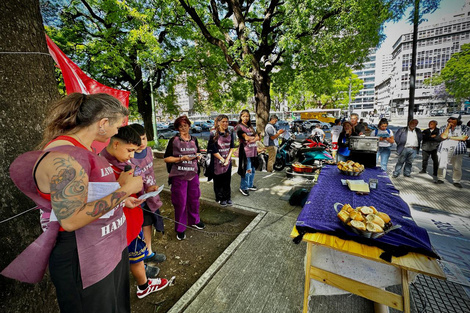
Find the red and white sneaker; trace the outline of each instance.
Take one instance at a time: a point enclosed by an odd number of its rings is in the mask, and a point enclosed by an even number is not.
[[[154,292],[160,291],[169,285],[169,281],[167,279],[161,278],[148,278],[148,287],[144,290],[140,290],[137,286],[137,296],[140,300],[141,299],[150,294]]]

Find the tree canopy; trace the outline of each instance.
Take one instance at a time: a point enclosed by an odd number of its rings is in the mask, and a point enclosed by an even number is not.
[[[445,83],[446,89],[455,99],[459,100],[470,99],[470,44],[465,44],[461,46],[461,51],[453,54],[442,70],[440,76],[443,82]]]
[[[181,5],[191,17],[206,42],[215,47],[230,69],[238,76],[248,80],[252,85],[259,125],[264,126],[268,119],[271,104],[270,93],[271,85],[281,95],[294,85],[302,86],[302,89],[319,94],[316,90],[325,90],[324,85],[331,85],[334,80],[345,77],[348,67],[363,61],[369,52],[369,48],[377,46],[383,37],[381,24],[390,17],[388,5],[381,0],[287,0],[283,1],[273,0],[224,1],[210,0],[201,1],[179,0]]]

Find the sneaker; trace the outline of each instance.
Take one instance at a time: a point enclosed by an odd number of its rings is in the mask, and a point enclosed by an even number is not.
[[[391,177],[396,178],[399,176],[394,174],[392,174],[394,175]]]
[[[161,278],[163,279],[157,278],[148,278],[148,287],[144,290],[140,290],[137,286],[137,296],[140,300],[141,299],[150,294],[154,292],[159,291],[165,288],[169,285],[169,281],[167,279]]]
[[[409,174],[404,174],[405,177],[411,177],[411,175]]]
[[[243,194],[241,195],[248,196],[249,196],[249,192],[250,191],[246,190],[239,189],[239,191]]]
[[[177,236],[175,237],[179,240],[183,240],[187,238],[186,237],[185,232],[177,232]]]
[[[201,230],[205,228],[205,224],[201,221],[199,223],[191,225],[193,227],[197,229]],[[222,203],[221,204],[222,206]],[[226,207],[226,204],[225,205]]]
[[[165,261],[166,260],[166,256],[163,254],[158,254],[160,253],[151,252],[153,253],[148,255],[144,258],[144,262],[153,262],[160,263]]]
[[[444,181],[440,180],[438,180],[437,179],[436,184],[444,184]]]
[[[222,207],[226,207],[227,206],[227,202],[225,201],[219,201],[219,203]]]
[[[248,190],[252,191],[256,191],[257,189],[257,187],[253,185],[253,186],[248,188]]]
[[[426,170],[421,170],[419,173],[421,174],[426,173],[427,173]]]
[[[159,268],[155,266],[145,265],[145,269],[146,275],[148,278],[156,278],[160,271],[160,269]]]
[[[454,183],[453,185],[458,188],[463,188],[463,186],[459,183]]]
[[[232,200],[227,200],[226,202],[228,206],[232,206],[233,204]]]

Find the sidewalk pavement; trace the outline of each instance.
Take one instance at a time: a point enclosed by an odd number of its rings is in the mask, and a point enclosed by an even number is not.
[[[258,191],[252,192],[247,198],[239,192],[240,177],[236,172],[237,168],[232,169],[232,199],[234,203],[234,209],[244,210],[259,214],[250,229],[234,247],[230,246],[224,254],[216,262],[175,305],[170,312],[283,312],[301,312],[303,295],[305,243],[295,245],[289,237],[301,208],[290,206],[286,200],[293,188],[314,186],[313,182],[301,182],[287,178],[284,172],[267,173],[256,172],[255,181]],[[464,173],[462,181],[463,189],[455,188],[447,178],[445,184],[435,185],[430,174],[419,174],[421,159],[420,154],[414,162],[411,178],[401,176],[391,180],[400,191],[401,196],[411,207],[417,206],[435,209],[444,212],[462,215],[468,226],[470,220],[470,182],[470,160],[467,154],[464,158]],[[412,289],[412,312],[456,312],[470,312],[470,299],[459,284],[419,275]],[[371,302],[357,296],[347,295],[343,296],[313,296],[309,306],[309,312],[334,312],[363,313],[374,312]],[[212,182],[200,175],[201,200],[215,204]],[[154,166],[158,184],[167,184],[167,174],[165,165],[162,159],[155,159]],[[388,166],[389,176],[396,162],[396,155],[393,151]]]

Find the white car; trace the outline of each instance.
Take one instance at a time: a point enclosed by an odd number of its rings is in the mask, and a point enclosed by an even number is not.
[[[307,131],[312,131],[316,126],[316,125],[320,124],[322,129],[325,130],[330,128],[330,124],[325,122],[322,122],[316,119],[310,119],[303,122],[303,128]]]

